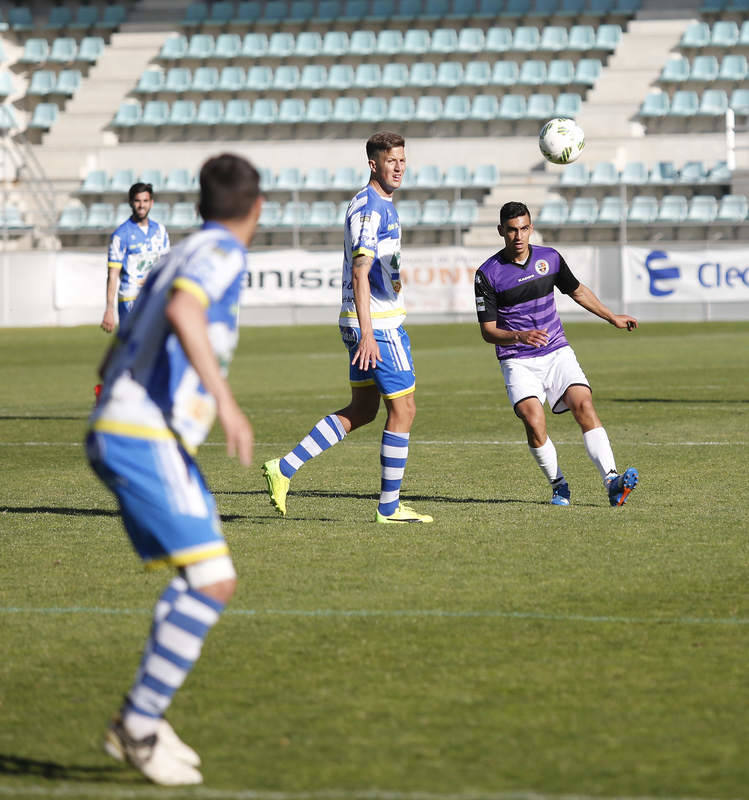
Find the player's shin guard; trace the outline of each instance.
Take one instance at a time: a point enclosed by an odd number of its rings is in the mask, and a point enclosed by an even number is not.
[[[547,435],[547,439],[541,447],[536,448],[529,446],[529,450],[543,473],[551,485],[563,479],[563,474],[559,468],[556,449],[551,439]]]
[[[399,495],[408,456],[409,433],[395,433],[387,431],[383,432],[381,447],[381,491],[378,510],[381,515],[386,517],[392,515],[399,505]]]
[[[127,696],[123,712],[123,722],[129,734],[135,738],[140,739],[155,733],[159,722],[170,704],[174,694],[180,687],[199,656],[207,633],[218,620],[225,605],[191,587],[180,576],[171,582],[157,603],[152,628],[135,681]]]
[[[600,473],[602,481],[605,483],[607,476],[611,474],[616,474],[616,467],[613,452],[606,432],[603,427],[598,427],[583,433],[583,437],[586,450],[589,457]]]
[[[280,461],[279,466],[281,473],[290,479],[303,464],[336,444],[343,439],[346,433],[340,420],[337,415],[332,414],[319,421],[297,446]]]

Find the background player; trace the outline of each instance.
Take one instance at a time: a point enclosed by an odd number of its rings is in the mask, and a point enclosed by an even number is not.
[[[638,482],[638,471],[633,467],[618,475],[609,440],[593,405],[590,386],[565,336],[554,300],[555,286],[584,308],[621,329],[631,330],[638,326],[636,319],[626,315],[616,315],[605,306],[590,289],[577,280],[560,254],[554,248],[529,245],[533,228],[528,208],[523,203],[509,202],[501,208],[498,230],[505,243],[504,248],[487,260],[478,270],[475,277],[475,290],[478,318],[484,340],[495,345],[510,402],[525,426],[530,451],[552,486],[552,504],[568,506],[570,502],[570,488],[558,464],[556,449],[547,434],[543,404],[547,397],[553,414],[570,410],[581,428],[587,453],[598,469],[612,505],[622,505]]]
[[[415,414],[415,377],[408,335],[402,326],[405,310],[400,273],[401,224],[392,201],[393,193],[400,187],[406,165],[404,137],[392,132],[379,132],[367,141],[366,150],[370,171],[370,182],[353,198],[347,210],[344,231],[344,255],[342,285],[342,304],[339,321],[342,337],[350,358],[351,401],[349,405],[321,419],[298,445],[284,457],[266,462],[262,467],[272,504],[282,515],[286,515],[286,500],[290,479],[303,464],[336,444],[352,431],[375,420],[382,395],[387,409],[387,419],[381,442],[381,492],[375,518],[378,523],[432,523],[432,516],[420,514],[399,502],[400,489],[405,470],[410,432]]]
[[[162,255],[169,251],[169,238],[165,226],[149,218],[149,214],[153,205],[153,190],[151,184],[137,182],[130,187],[128,199],[132,215],[111,234],[108,252],[108,270],[106,290],[106,307],[100,328],[110,334],[115,328],[114,309],[115,297],[118,296],[118,314],[120,327],[122,326],[151,268]]]
[[[174,249],[150,274],[127,325],[120,332],[103,368],[104,388],[87,437],[87,452],[92,468],[117,497],[126,531],[146,567],[173,566],[179,571],[158,600],[140,668],[119,714],[106,733],[105,748],[114,758],[127,760],[154,782],[165,785],[201,783],[198,755],[180,740],[163,717],[171,701],[201,652],[202,642],[233,593],[237,577],[222,534],[215,503],[192,456],[210,430],[216,414],[225,432],[228,452],[246,466],[251,462],[252,428],[234,399],[224,374],[238,340],[236,311],[246,268],[245,250],[254,235],[262,204],[257,170],[242,158],[226,154],[208,160],[201,169],[199,210],[206,224]]]

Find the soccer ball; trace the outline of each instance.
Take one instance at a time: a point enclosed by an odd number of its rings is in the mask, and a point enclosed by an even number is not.
[[[555,118],[548,121],[542,128],[539,134],[539,148],[544,157],[553,164],[566,164],[574,162],[580,155],[585,144],[585,135],[582,129],[574,120],[566,118]]]

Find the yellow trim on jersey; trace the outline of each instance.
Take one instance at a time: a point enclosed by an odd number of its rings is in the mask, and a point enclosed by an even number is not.
[[[193,548],[187,551],[179,552],[165,556],[161,558],[148,561],[143,564],[147,570],[153,570],[169,566],[188,566],[195,563],[229,554],[229,550],[228,545],[224,542],[218,542],[200,549],[197,551]]]
[[[137,295],[132,295],[134,296],[120,297],[118,299],[119,302],[127,302],[134,301],[137,297]]]
[[[376,252],[368,248],[362,246],[352,251],[352,258],[362,254],[370,257],[374,258]]]
[[[188,278],[182,277],[177,277],[172,284],[172,289],[178,289],[186,291],[196,297],[204,307],[208,307],[210,303],[209,297],[203,288],[198,284]]]
[[[197,448],[188,444],[174,434],[169,428],[154,428],[137,424],[104,419],[96,419],[91,428],[100,432],[140,439],[159,441],[164,440],[174,440],[178,439],[183,448],[192,456],[197,455]]]
[[[121,270],[123,265],[122,266],[122,262],[116,262],[108,261],[107,263],[107,267],[113,269]]]
[[[370,318],[386,318],[400,316],[405,316],[406,314],[405,308],[400,308],[389,311],[375,312],[370,312]],[[357,311],[341,311],[339,318],[357,318]]]
[[[389,399],[395,399],[415,392],[415,384],[407,389],[403,390],[390,394],[382,394],[382,397]]]
[[[374,379],[366,379],[360,381],[350,380],[350,385],[353,387],[361,387],[375,385]]]

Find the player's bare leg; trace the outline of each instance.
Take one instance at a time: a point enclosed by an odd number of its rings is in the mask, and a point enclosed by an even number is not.
[[[518,402],[514,410],[523,423],[525,428],[529,449],[536,462],[552,487],[552,493],[551,504],[559,506],[568,506],[570,502],[570,489],[558,464],[557,452],[547,432],[546,419],[543,407],[538,398],[530,397]]]

